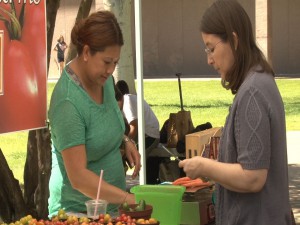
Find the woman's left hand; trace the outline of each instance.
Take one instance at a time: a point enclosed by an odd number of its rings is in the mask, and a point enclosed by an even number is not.
[[[141,157],[136,147],[135,143],[131,141],[127,141],[126,143],[125,141],[125,153],[128,160],[131,168],[134,167],[134,171],[132,175],[133,180],[138,174],[141,168]]]

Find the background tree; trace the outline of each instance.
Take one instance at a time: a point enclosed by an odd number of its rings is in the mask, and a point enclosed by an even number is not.
[[[114,75],[116,81],[121,79],[126,81],[129,87],[131,93],[136,93],[135,88],[135,82],[134,84],[135,75],[133,63],[132,39],[132,23],[131,16],[132,4],[131,6],[132,0],[103,0],[103,6],[105,10],[112,11],[116,16],[122,30],[123,35],[124,39],[124,46],[122,47],[120,60],[113,75]]]
[[[76,22],[82,19],[87,17],[89,14],[91,9],[92,1],[82,0],[81,0],[81,4],[80,4],[78,12],[76,18]],[[67,63],[72,60],[72,59],[76,57],[77,53],[77,51],[74,45],[73,45],[71,41],[69,45],[69,50],[66,59],[66,63]]]

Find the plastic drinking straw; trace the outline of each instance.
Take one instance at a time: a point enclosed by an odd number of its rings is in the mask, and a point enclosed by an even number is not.
[[[94,218],[96,218],[96,216],[98,205],[98,201],[100,196],[100,192],[101,184],[103,176],[103,170],[101,170],[100,175],[97,194],[96,200],[96,204],[94,212]]]

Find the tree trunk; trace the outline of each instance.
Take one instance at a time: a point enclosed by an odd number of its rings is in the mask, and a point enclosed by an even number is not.
[[[132,39],[131,13],[132,6],[131,5],[131,0],[103,0],[103,5],[105,10],[112,11],[115,15],[120,25],[123,34],[124,40],[124,45],[122,48],[120,60],[116,69],[114,73],[115,80],[117,81],[122,79],[126,81],[129,87],[130,93],[136,94],[134,78],[135,78],[133,62]]]
[[[48,209],[49,187],[49,182],[51,171],[51,145],[50,132],[48,128],[37,130],[36,131],[36,135],[38,155],[38,171],[37,175],[38,179],[38,183],[35,194],[35,199],[37,214],[39,218],[47,219],[48,215]]]
[[[29,210],[30,214],[38,218],[47,218],[48,214],[49,180],[50,175],[51,171],[51,153],[50,132],[48,128],[44,128],[46,129],[34,130],[29,131],[28,135],[27,152],[27,156],[24,171],[24,200]],[[57,12],[60,4],[60,0],[46,0],[47,18],[47,53],[51,52],[51,45],[54,31]],[[48,64],[47,72],[49,68],[50,54],[47,54],[47,66]]]
[[[51,147],[50,132],[48,128],[28,132],[29,133],[27,149],[27,157],[25,165],[24,174],[24,199],[27,206],[30,211],[30,214],[38,218],[46,219],[48,216],[48,209],[49,187],[49,181],[51,170]]]
[[[0,188],[0,215],[3,221],[8,223],[16,220],[28,214],[27,208],[25,204],[20,186],[19,181],[15,179],[13,174],[9,167],[1,149],[0,150],[0,179],[1,183]]]
[[[25,203],[29,209],[31,215],[33,215],[37,216],[37,212],[35,206],[35,202],[34,197],[36,188],[38,184],[38,154],[37,150],[36,131],[32,130],[33,131],[29,131],[28,135],[27,150],[27,155],[24,170],[24,199]]]
[[[89,15],[91,9],[92,3],[92,1],[90,1],[82,0],[80,5],[79,8],[76,18],[76,22],[81,20],[85,18]],[[72,60],[72,59],[76,57],[77,53],[77,50],[74,45],[70,41],[68,54],[66,58],[66,63],[67,63]]]

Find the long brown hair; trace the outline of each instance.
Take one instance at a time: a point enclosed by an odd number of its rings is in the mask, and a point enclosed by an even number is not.
[[[72,43],[76,46],[78,54],[79,55],[82,53],[84,45],[88,45],[90,48],[93,54],[98,51],[104,51],[106,47],[116,45],[122,46],[124,43],[122,32],[116,18],[114,14],[109,11],[98,11],[93,13],[88,17],[76,23],[73,28],[71,32],[71,39]]]
[[[223,88],[230,89],[232,93],[235,94],[243,82],[249,70],[255,66],[260,65],[258,72],[264,72],[272,74],[274,77],[274,71],[257,45],[253,34],[251,21],[245,10],[243,8],[236,0],[217,0],[206,10],[201,20],[200,31],[207,34],[213,34],[221,38],[225,42],[229,42],[235,58],[235,62],[230,71],[225,75],[225,79],[222,82]],[[237,49],[235,49],[233,32],[237,33],[238,43]]]

